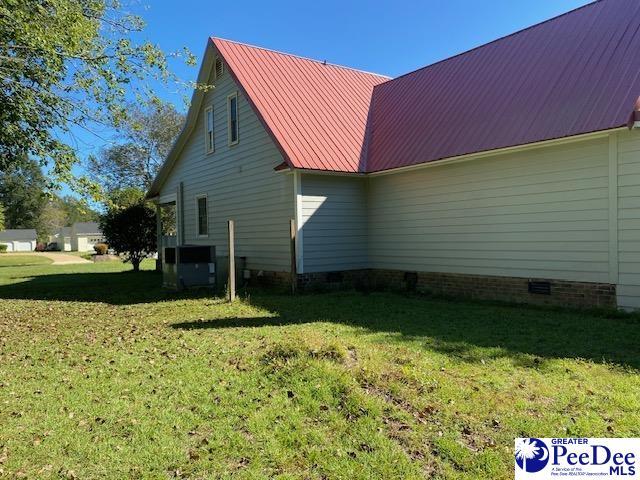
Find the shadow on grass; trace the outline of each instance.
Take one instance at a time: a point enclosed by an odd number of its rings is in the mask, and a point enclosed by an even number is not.
[[[185,292],[174,292],[161,288],[161,275],[154,271],[144,270],[138,272],[128,271],[120,272],[86,273],[80,272],[42,275],[30,277],[23,281],[0,286],[0,299],[21,299],[108,303],[116,305],[122,305],[163,301],[179,298],[192,298],[211,297],[211,291],[203,290],[196,290]]]
[[[412,342],[467,362],[478,362],[489,358],[509,357],[522,366],[538,367],[542,358],[580,358],[597,362],[609,362],[640,370],[640,322],[634,317],[610,318],[603,314],[505,305],[459,302],[383,293],[365,295],[357,293],[305,295],[299,296],[252,295],[251,303],[272,312],[275,316],[248,318],[232,318],[206,321],[177,323],[172,327],[182,329],[217,329],[290,325],[320,322],[338,323],[362,328],[364,333],[377,332],[388,334],[379,340],[385,342]]]
[[[245,327],[282,326],[306,323],[328,322],[360,327],[363,333],[386,333],[381,342],[412,342],[464,361],[475,362],[484,359],[510,356],[519,362],[536,365],[534,356],[544,358],[582,358],[598,362],[605,361],[640,369],[640,322],[637,317],[610,318],[605,315],[586,312],[549,310],[529,307],[448,301],[388,293],[337,293],[293,296],[254,291],[249,299],[251,304],[271,312],[273,316],[218,319],[202,322],[185,322],[172,325],[176,329],[219,329]],[[211,291],[205,290],[176,293],[161,289],[161,276],[153,271],[127,272],[82,272],[35,275],[25,279],[14,277],[17,283],[0,286],[0,299],[22,299],[97,302],[121,305],[158,302],[178,299],[211,297]]]

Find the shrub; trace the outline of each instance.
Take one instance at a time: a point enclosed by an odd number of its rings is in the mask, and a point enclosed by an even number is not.
[[[134,271],[138,271],[140,262],[150,254],[156,251],[156,222],[154,209],[140,202],[122,209],[110,209],[101,218],[100,226],[109,246],[119,254],[124,254],[124,261],[132,263]]]
[[[38,242],[36,245],[35,250],[37,252],[41,252],[45,251],[46,247],[46,244],[42,242]]]
[[[108,245],[104,243],[98,243],[93,247],[97,255],[104,255],[107,253],[108,249]]]
[[[0,244],[0,253],[6,253],[8,248],[9,247],[5,244]]]

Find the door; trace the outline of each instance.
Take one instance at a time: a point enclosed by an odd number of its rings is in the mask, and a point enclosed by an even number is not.
[[[14,246],[14,251],[27,252],[32,250],[32,246],[30,241],[15,241],[13,242]]]

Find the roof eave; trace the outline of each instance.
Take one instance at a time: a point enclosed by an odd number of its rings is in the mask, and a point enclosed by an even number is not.
[[[224,52],[219,49],[216,45],[216,37],[210,37],[210,40],[214,46],[216,51],[220,54],[225,61],[225,63],[227,70],[238,87],[241,91],[244,97],[248,102],[259,121],[278,149],[285,163],[292,169],[297,167],[291,159],[289,155],[258,108],[252,98],[248,93],[244,85],[239,79],[229,61],[225,57]]]
[[[194,90],[183,128],[176,139],[170,151],[155,177],[145,196],[147,200],[159,195],[162,186],[166,180],[179,154],[185,146],[186,142],[197,122],[197,114],[203,100],[205,92],[199,87]],[[213,49],[214,49],[213,42],[209,39],[206,46],[199,72],[198,71],[197,82],[199,85],[208,84],[214,58]]]
[[[424,168],[448,164],[474,160],[486,157],[524,151],[532,149],[541,148],[569,143],[606,136],[612,133],[629,129],[627,125],[619,125],[619,126],[601,130],[574,135],[535,142],[481,151],[450,157],[443,158],[387,169],[368,172],[366,176],[378,176],[404,172]]]
[[[158,172],[147,192],[145,198],[149,200],[159,195],[161,187],[164,183],[197,122],[197,116],[204,97],[204,93],[201,88],[196,88],[193,93],[184,126],[173,145],[165,161]],[[265,129],[280,152],[286,164],[291,168],[296,168],[283,147],[262,115],[238,78],[229,62],[222,51],[216,46],[215,37],[209,37],[197,79],[197,84],[208,84],[216,53],[220,55],[225,62],[227,70],[240,90],[251,106],[254,112]]]

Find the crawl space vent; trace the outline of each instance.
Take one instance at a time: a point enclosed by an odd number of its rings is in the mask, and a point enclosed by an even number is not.
[[[327,282],[330,283],[337,283],[342,282],[343,279],[342,272],[336,271],[334,272],[328,272],[327,275]]]
[[[405,280],[407,290],[411,291],[415,291],[417,286],[418,280],[418,276],[416,272],[405,272],[404,275],[404,282]]]
[[[546,281],[532,281],[531,279],[528,283],[528,292],[534,294],[547,295],[551,295],[551,287],[550,282]]]

